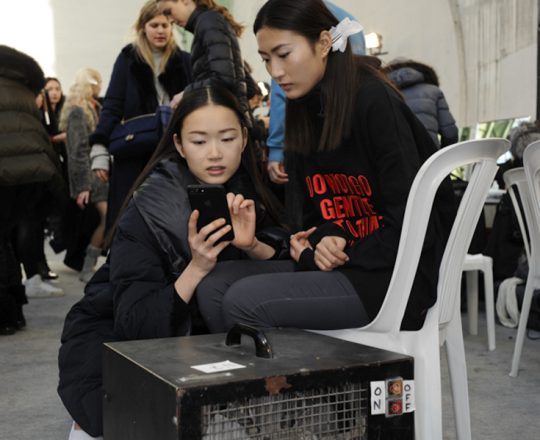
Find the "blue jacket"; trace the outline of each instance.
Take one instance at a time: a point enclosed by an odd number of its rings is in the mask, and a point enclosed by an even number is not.
[[[284,126],[285,112],[286,96],[284,92],[273,79],[271,85],[271,105],[270,118],[267,142],[268,152],[268,161],[283,161],[284,137]],[[364,33],[361,32],[350,37],[349,40],[353,53],[360,55],[365,54],[365,46]],[[357,20],[351,14],[339,7],[328,1],[324,1],[327,7],[339,21],[348,16],[351,20]]]

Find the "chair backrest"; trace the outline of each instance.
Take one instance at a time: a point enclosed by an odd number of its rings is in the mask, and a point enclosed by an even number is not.
[[[444,322],[450,321],[454,308],[458,283],[461,279],[462,265],[475,228],[497,168],[496,159],[509,149],[510,143],[503,139],[483,139],[462,142],[443,148],[427,159],[418,172],[409,193],[395,266],[385,300],[376,318],[364,328],[379,332],[395,333],[399,331],[416,272],[435,195],[442,181],[456,168],[470,164],[475,164],[466,190],[462,198],[443,257],[439,273],[438,296],[440,319]]]
[[[507,191],[511,199],[513,206],[523,239],[526,255],[529,262],[531,257],[530,248],[530,242],[529,231],[530,225],[534,224],[534,215],[530,201],[530,193],[523,166],[506,171],[503,176]]]
[[[523,158],[524,168],[529,190],[529,198],[530,208],[532,212],[532,221],[528,223],[529,231],[530,248],[531,256],[530,264],[540,261],[540,141],[536,141],[528,145],[524,151]]]

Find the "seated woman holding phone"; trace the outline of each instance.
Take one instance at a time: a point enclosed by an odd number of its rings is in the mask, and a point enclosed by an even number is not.
[[[109,257],[86,287],[84,297],[71,309],[66,318],[59,357],[60,379],[58,392],[74,421],[70,439],[87,439],[102,435],[101,346],[103,342],[180,336],[190,334],[190,301],[198,284],[211,271],[219,260],[242,259],[264,260],[288,258],[288,235],[283,233],[270,209],[272,205],[258,180],[250,148],[245,148],[248,140],[242,112],[236,98],[227,89],[212,86],[187,92],[173,115],[166,134],[146,167],[136,182],[116,225]]]

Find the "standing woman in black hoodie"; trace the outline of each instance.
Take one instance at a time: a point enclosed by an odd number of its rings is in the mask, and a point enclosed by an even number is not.
[[[110,180],[107,219],[107,226],[112,225],[124,200],[136,178],[150,159],[151,153],[145,151],[126,158],[115,157],[109,174],[110,160],[108,148],[112,131],[120,121],[155,112],[158,105],[167,105],[174,96],[183,90],[192,81],[190,56],[176,45],[169,19],[162,14],[154,0],[149,0],[142,8],[134,28],[136,33],[134,41],[122,49],[116,60],[96,129],[90,137],[92,164],[92,168],[103,182]]]
[[[297,264],[295,273],[257,275],[250,263],[223,262],[198,286],[197,297],[203,315],[212,331],[224,331],[237,322],[263,327],[296,327],[314,329],[330,329],[358,327],[366,324],[376,316],[384,300],[394,267],[409,190],[420,166],[436,149],[430,136],[371,58],[353,56],[347,38],[362,28],[348,19],[338,22],[321,0],[268,0],[258,13],[254,25],[259,51],[269,73],[287,94],[285,144],[293,166],[290,175],[299,219],[302,229],[291,236],[291,255]],[[437,198],[402,327],[410,329],[421,327],[427,309],[435,303],[439,265],[450,228],[442,220],[451,220],[451,215],[443,216],[442,209],[453,208]],[[451,198],[451,189],[445,184],[445,195]]]

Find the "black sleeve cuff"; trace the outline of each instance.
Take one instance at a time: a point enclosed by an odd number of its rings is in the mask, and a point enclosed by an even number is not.
[[[297,271],[317,271],[319,270],[314,261],[314,251],[308,248],[303,251],[301,255],[295,269]]]
[[[189,318],[190,312],[189,305],[181,299],[175,288],[174,283],[166,288],[170,290],[172,297],[172,306],[171,317],[172,323],[174,327],[178,327]]]

